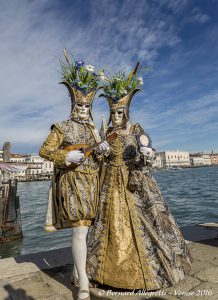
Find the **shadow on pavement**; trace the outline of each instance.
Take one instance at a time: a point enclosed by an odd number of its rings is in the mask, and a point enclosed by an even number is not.
[[[18,288],[20,289],[15,289],[10,285],[8,284],[4,286],[5,290],[8,292],[9,296],[1,300],[36,300],[36,299],[30,296],[27,295],[25,290]]]

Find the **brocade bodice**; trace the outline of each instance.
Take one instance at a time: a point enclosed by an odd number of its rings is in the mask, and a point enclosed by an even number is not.
[[[68,120],[61,123],[57,123],[56,125],[60,128],[64,135],[64,140],[63,138],[62,146],[65,146],[73,144],[92,144],[96,143],[96,141],[91,130],[89,125],[85,123],[79,123],[73,120]]]
[[[111,142],[110,143],[110,153],[108,157],[108,162],[109,160],[110,165],[120,166],[125,164],[127,165],[137,158],[140,155],[138,149],[138,145],[137,136],[133,131],[133,125],[132,125],[129,132],[123,133],[119,133],[119,131],[117,131],[118,135],[116,139]]]

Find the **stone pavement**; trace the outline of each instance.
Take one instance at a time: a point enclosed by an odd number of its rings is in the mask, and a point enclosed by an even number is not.
[[[72,260],[70,248],[62,248],[41,253],[31,254],[10,258],[0,259],[0,300],[60,300],[77,299],[77,288],[71,286],[70,281],[70,277],[72,269]],[[163,289],[152,293],[144,291],[139,291],[139,293],[133,295],[133,292],[117,290],[105,287],[91,289],[91,300],[115,299],[114,300],[120,299],[124,300],[129,299],[139,299],[141,300],[146,299],[159,300],[164,299],[171,300],[180,299],[195,300],[199,299],[208,300],[218,300],[218,238],[211,238],[206,240],[202,240],[197,242],[188,242],[188,247],[194,260],[191,273],[183,280],[172,287]]]

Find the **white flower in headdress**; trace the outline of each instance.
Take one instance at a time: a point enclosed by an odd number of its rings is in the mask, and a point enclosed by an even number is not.
[[[99,71],[99,76],[102,81],[103,79],[103,81],[107,79],[107,77],[105,75],[103,71],[101,71],[100,73]]]
[[[141,75],[140,77],[138,77],[139,84],[142,85],[143,83],[143,79]]]
[[[120,93],[121,93],[125,95],[128,93],[126,89],[122,88],[120,89]]]
[[[87,68],[85,69],[91,72],[94,72],[94,68],[95,70],[94,66],[90,65],[88,65],[84,68]]]

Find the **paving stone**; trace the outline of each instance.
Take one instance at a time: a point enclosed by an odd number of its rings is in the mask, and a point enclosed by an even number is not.
[[[63,259],[58,259],[66,250],[55,250],[55,252],[48,252],[30,256],[22,256],[18,259],[2,259],[0,262],[0,300],[72,300],[77,298],[78,289],[71,286],[70,279],[72,270],[71,259],[68,263]],[[218,300],[218,239],[211,240],[203,241],[196,243],[188,243],[188,247],[194,260],[192,265],[192,269],[188,276],[172,287],[164,288],[167,294],[163,295],[157,294],[152,296],[148,294],[125,296],[117,295],[100,295],[101,289],[95,288],[91,288],[91,300],[104,300],[108,299],[115,300],[141,300],[145,299],[156,300],[176,300],[180,299],[195,300],[199,299],[206,300]],[[212,295],[207,295],[208,290],[212,290]],[[196,295],[201,292],[203,296]],[[182,293],[186,293],[186,296],[182,296]],[[52,259],[48,260],[51,255]]]
[[[1,259],[0,270],[0,280],[4,280],[3,279],[12,277],[17,276],[28,276],[32,273],[33,274],[40,270],[39,269],[34,263],[29,262],[17,263],[15,259],[16,258],[4,258],[6,259]]]
[[[205,261],[209,262],[214,260],[214,259],[218,257],[218,247],[213,246],[205,244],[198,242],[194,243],[192,243],[188,244],[188,247],[194,260]]]
[[[55,291],[64,296],[64,299],[69,300],[67,299],[72,300],[72,292],[74,291],[75,296],[77,292],[77,288],[73,288],[73,287],[71,284],[70,278],[72,273],[67,270],[64,271],[64,269],[56,273],[54,270],[41,271],[40,274],[40,276],[43,282],[47,284]]]
[[[215,257],[211,262],[211,264],[218,266],[218,257]]]
[[[192,264],[192,268],[189,274],[190,277],[191,275],[191,277],[198,272],[206,268],[207,267],[211,265],[207,262],[199,261],[195,260],[197,261],[193,261]]]
[[[27,300],[25,299],[32,300],[37,300],[41,298],[47,298],[53,296],[58,296],[49,285],[45,283],[37,276],[37,277],[29,279],[27,279],[8,284],[4,286],[5,288],[11,296],[13,300]]]
[[[194,275],[197,278],[203,281],[209,282],[212,283],[218,283],[218,266],[208,266],[208,267],[200,271]]]
[[[34,278],[34,277],[38,275],[36,274],[40,271],[36,272],[34,272],[23,274],[17,275],[10,277],[2,277],[0,280],[0,285],[11,283],[26,279]]]

